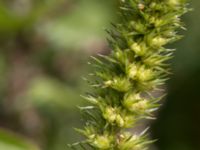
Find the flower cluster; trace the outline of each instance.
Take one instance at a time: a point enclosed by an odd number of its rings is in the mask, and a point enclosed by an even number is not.
[[[146,150],[150,141],[146,138],[146,133],[138,134],[131,134],[124,129],[133,128],[137,125],[139,120],[146,118],[152,118],[152,112],[156,110],[159,106],[158,102],[162,97],[155,97],[152,92],[160,89],[167,79],[167,75],[169,74],[169,70],[167,61],[172,57],[173,50],[165,48],[164,46],[177,40],[181,37],[176,30],[180,28],[184,29],[183,24],[180,19],[181,16],[188,11],[187,4],[184,0],[120,0],[120,23],[113,25],[113,30],[107,32],[110,34],[109,42],[113,52],[108,56],[103,56],[101,55],[97,58],[93,58],[96,69],[95,73],[93,74],[95,77],[95,81],[91,83],[94,88],[94,92],[85,97],[91,104],[93,106],[84,107],[80,108],[85,112],[87,118],[85,129],[78,129],[86,138],[85,142],[79,143],[80,147],[84,149],[101,150]],[[75,149],[78,144],[75,144],[70,146]]]

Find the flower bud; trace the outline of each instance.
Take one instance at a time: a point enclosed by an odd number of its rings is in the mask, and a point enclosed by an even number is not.
[[[108,87],[110,87],[118,91],[122,92],[126,92],[131,88],[131,84],[129,80],[130,79],[119,77],[114,77],[114,79],[113,80],[109,80],[105,82],[105,86]]]
[[[158,27],[160,26],[165,22],[161,19],[159,19],[153,16],[151,18],[150,16],[149,22],[155,25],[155,27]]]
[[[123,150],[141,150],[146,149],[145,146],[145,141],[142,141],[142,138],[138,135],[132,135],[131,133],[127,132],[124,133],[120,135],[120,139],[118,145],[118,149]]]
[[[118,48],[116,48],[116,51],[115,56],[117,60],[121,63],[125,63],[126,59],[126,57],[123,51],[122,51]]]
[[[138,113],[144,113],[147,108],[148,108],[148,104],[147,100],[141,100],[143,101],[139,101],[135,103],[133,103],[131,107],[132,111],[134,111]]]
[[[135,30],[136,31],[139,33],[145,33],[147,30],[147,28],[145,24],[141,22],[137,22],[131,21],[130,24]]]
[[[126,114],[124,117],[124,128],[129,128],[133,126],[134,123],[135,125],[136,119],[132,114]]]
[[[109,123],[113,123],[115,121],[116,117],[116,110],[115,109],[111,107],[107,107],[103,113],[103,116]]]
[[[140,81],[145,82],[143,81],[147,81],[151,79],[152,79],[153,75],[153,71],[151,69],[147,69],[143,66],[141,66],[138,70],[137,75],[137,79]]]
[[[109,149],[111,146],[111,138],[107,135],[100,135],[96,136],[96,137],[93,142],[92,144],[99,149],[106,150],[104,149]]]
[[[131,50],[135,52],[135,54],[137,54],[139,56],[143,56],[146,52],[146,46],[145,45],[141,43],[142,44],[139,44],[135,42],[135,44],[134,42],[131,46]]]
[[[105,82],[105,86],[106,86],[108,87],[112,85],[112,82],[113,81],[109,80]]]
[[[135,64],[131,64],[130,66],[129,64],[127,71],[128,77],[132,78],[130,79],[135,79],[135,78],[137,74],[137,66]]]
[[[124,127],[124,121],[122,117],[118,114],[116,118],[116,122],[119,127]]]
[[[157,48],[162,46],[166,44],[168,41],[166,38],[158,37],[156,37],[151,40],[151,44],[153,47],[157,47]]]
[[[146,59],[145,58],[144,63],[149,66],[159,65],[160,64],[160,60],[159,59],[155,57],[153,58],[150,57]]]
[[[141,98],[139,94],[134,94],[136,93],[132,94],[128,96],[125,97],[123,103],[123,104],[129,111],[137,113],[144,113],[148,106],[148,101],[142,98]]]
[[[88,135],[88,139],[94,139],[95,138],[95,134],[90,134],[92,135]]]

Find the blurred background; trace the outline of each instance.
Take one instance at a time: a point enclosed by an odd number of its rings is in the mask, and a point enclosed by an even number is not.
[[[88,90],[88,86],[81,78],[87,75],[92,69],[87,64],[90,56],[98,53],[107,54],[109,50],[106,41],[106,34],[104,29],[110,27],[110,22],[114,22],[118,20],[116,12],[117,5],[115,0],[18,0],[0,0],[0,150],[68,150],[67,144],[77,141],[80,137],[72,128],[82,126],[79,112],[76,106],[84,104],[84,100],[79,96]],[[163,101],[164,104],[157,115],[157,120],[152,123],[151,130],[151,136],[156,139],[160,139],[155,143],[155,149],[162,150],[200,150],[200,45],[200,8],[200,1],[192,0],[190,5],[195,10],[184,16],[188,30],[183,32],[185,38],[172,46],[178,48],[172,61],[173,74],[167,84],[168,97]]]

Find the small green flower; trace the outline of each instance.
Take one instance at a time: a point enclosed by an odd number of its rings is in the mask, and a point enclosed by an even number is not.
[[[125,125],[124,117],[123,119],[122,117],[119,113],[116,117],[116,122],[119,127],[124,127]]]
[[[117,115],[116,109],[108,106],[106,108],[102,108],[106,110],[103,110],[103,116],[108,122],[112,124],[116,121]]]
[[[131,88],[131,84],[129,80],[129,79],[121,77],[115,77],[111,80],[109,80],[105,82],[105,86],[108,87],[110,87],[121,92],[126,92]]]
[[[143,43],[137,44],[139,43],[134,42],[131,46],[131,50],[133,50],[134,51],[136,55],[140,56],[144,56],[147,51],[147,48],[145,44]]]
[[[118,148],[121,150],[144,150],[146,149],[146,145],[144,141],[143,142],[143,137],[142,137],[138,135],[132,135],[131,133],[127,132],[126,132],[120,135],[119,145],[118,143]]]
[[[136,78],[137,78],[139,82],[144,82],[150,80],[154,77],[154,73],[151,69],[144,67],[146,66],[142,66],[138,68],[137,74]]]
[[[153,46],[151,47],[158,48],[166,44],[168,41],[167,39],[159,36],[157,37],[155,37],[152,39],[150,44]]]
[[[110,146],[111,148],[113,137],[108,135],[97,135],[91,143],[91,144],[101,150],[109,150]]]
[[[133,127],[136,123],[137,119],[135,117],[132,113],[126,113],[126,115],[124,117],[124,124],[123,128],[129,128]]]
[[[130,78],[134,80],[136,79],[137,74],[138,70],[138,66],[136,64],[132,63],[133,64],[128,65],[127,69],[128,67],[127,72],[127,73],[129,77]]]
[[[123,100],[123,104],[129,111],[137,113],[144,114],[145,111],[149,108],[149,104],[147,100],[143,98],[141,98],[139,94],[132,93],[134,94],[131,94],[125,97],[124,102]]]

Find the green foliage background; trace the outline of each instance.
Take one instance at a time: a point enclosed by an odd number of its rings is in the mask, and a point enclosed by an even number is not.
[[[109,24],[117,19],[115,0],[69,0],[65,1],[61,0],[2,0],[0,3],[0,125],[1,129],[0,134],[0,150],[21,150],[26,149],[35,150],[39,149],[44,150],[67,150],[67,144],[77,140],[79,137],[72,128],[81,126],[80,115],[76,106],[85,102],[78,96],[88,89],[81,77],[87,74],[91,69],[86,65],[90,55],[94,55],[98,52],[102,53],[106,53],[108,49],[105,42],[106,35],[104,29],[109,28]],[[161,150],[196,150],[200,149],[200,121],[199,117],[200,109],[200,96],[199,92],[200,76],[200,55],[199,42],[200,32],[199,28],[200,20],[200,1],[195,0],[191,0],[193,11],[184,17],[188,30],[184,32],[185,38],[172,47],[178,47],[172,62],[173,71],[174,73],[167,85],[168,95],[158,115],[158,120],[153,123],[152,128],[152,136],[159,139],[154,145]]]

